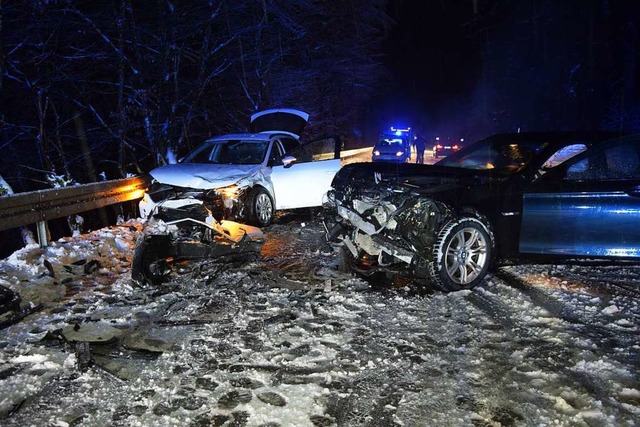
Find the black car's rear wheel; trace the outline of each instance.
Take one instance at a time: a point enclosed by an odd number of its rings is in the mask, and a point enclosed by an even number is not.
[[[272,220],[274,212],[274,203],[271,197],[266,190],[260,187],[255,187],[251,192],[249,199],[249,221],[250,223],[259,227],[264,227],[269,225]]]
[[[454,291],[472,288],[480,283],[487,274],[493,253],[493,236],[487,224],[482,219],[471,217],[464,217],[450,222],[443,227],[433,248],[433,257],[429,264],[429,274],[434,284],[445,291]]]

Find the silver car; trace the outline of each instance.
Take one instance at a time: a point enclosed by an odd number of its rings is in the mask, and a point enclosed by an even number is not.
[[[334,137],[317,140],[304,144],[300,142],[300,135],[309,118],[309,114],[293,109],[272,109],[254,114],[251,118],[250,133],[228,134],[207,140],[178,163],[159,167],[149,173],[155,179],[140,204],[141,215],[145,218],[150,216],[161,206],[168,208],[178,208],[196,203],[204,204],[216,220],[229,219],[260,226],[269,225],[276,210],[320,206],[324,195],[330,188],[333,177],[340,168],[340,140]]]
[[[136,244],[131,271],[133,283],[142,286],[150,284],[156,285],[166,280],[171,270],[171,262],[181,259],[206,258],[249,260],[258,257],[265,239],[259,227],[270,225],[275,209],[285,209],[320,206],[335,174],[340,168],[340,144],[338,138],[327,138],[304,144],[298,139],[309,117],[307,113],[291,109],[275,109],[254,114],[251,118],[250,133],[224,135],[207,140],[177,164],[160,167],[151,171],[153,182],[140,204],[141,215],[146,219],[144,229]]]

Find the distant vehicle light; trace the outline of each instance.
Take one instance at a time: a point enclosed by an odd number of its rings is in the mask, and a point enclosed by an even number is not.
[[[404,128],[398,128],[393,126],[389,128],[392,132],[396,131],[403,132],[409,132],[411,129],[411,127]]]
[[[452,148],[454,150],[458,150],[459,148],[460,147],[456,144],[457,145],[453,145]]]
[[[380,155],[380,151],[376,150],[373,152],[374,156],[378,156]]]
[[[444,147],[442,145],[438,144],[436,146],[437,149],[441,149]]]
[[[398,151],[397,153],[396,151],[396,156],[399,157],[403,156],[405,153],[402,151]]]

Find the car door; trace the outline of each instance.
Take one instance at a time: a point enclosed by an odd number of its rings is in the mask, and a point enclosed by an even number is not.
[[[323,197],[329,189],[333,178],[340,168],[340,139],[336,136],[312,141],[287,150],[283,155],[295,157],[296,161],[286,166],[281,163],[272,165],[271,176],[276,202],[276,209],[286,209],[319,206],[322,204]]]
[[[558,168],[541,177],[523,193],[523,210],[519,247],[521,253],[595,256],[640,257],[640,139],[636,137],[626,137],[600,145],[577,156]]]

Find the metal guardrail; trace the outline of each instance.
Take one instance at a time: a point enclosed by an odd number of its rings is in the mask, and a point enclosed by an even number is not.
[[[64,217],[122,202],[138,199],[142,197],[151,180],[150,175],[131,178],[36,191],[17,194],[0,198],[0,231],[36,223],[41,247],[46,241],[46,221]]]

